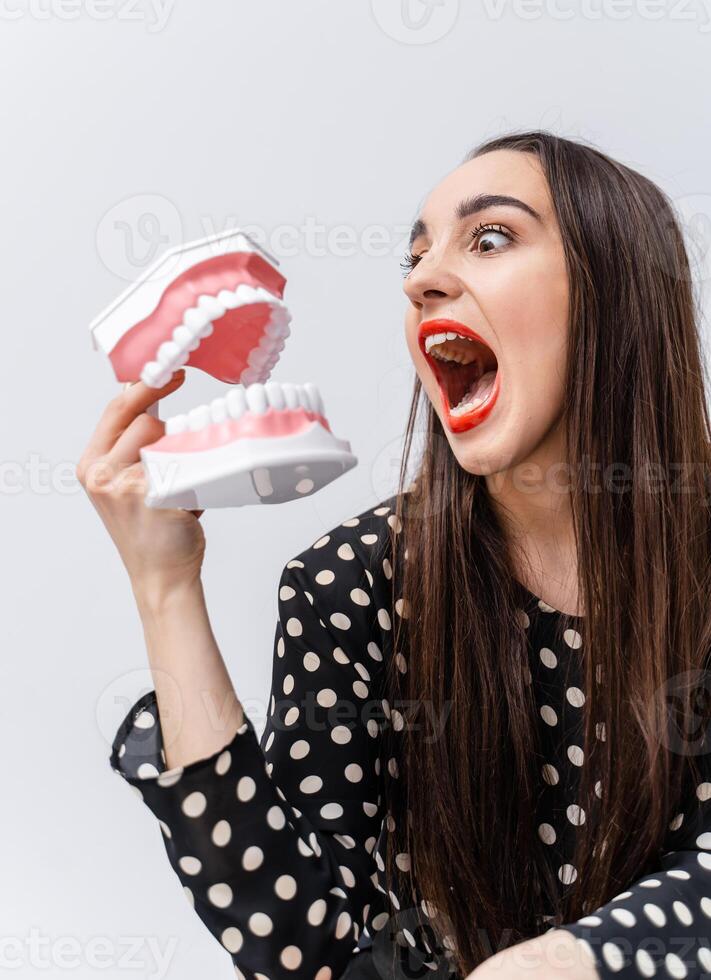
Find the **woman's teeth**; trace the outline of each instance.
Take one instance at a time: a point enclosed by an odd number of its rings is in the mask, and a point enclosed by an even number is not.
[[[441,360],[457,362],[464,365],[471,363],[475,360],[475,351],[465,349],[470,346],[474,348],[474,342],[469,338],[452,331],[429,335],[425,339],[425,349],[427,353]],[[454,344],[450,343],[455,340]]]
[[[487,400],[492,390],[497,371],[493,370],[487,372],[481,376],[467,393],[463,396],[458,405],[450,409],[450,415],[458,416],[463,415],[475,409]]]

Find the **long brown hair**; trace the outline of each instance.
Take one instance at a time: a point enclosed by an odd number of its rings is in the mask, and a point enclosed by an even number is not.
[[[564,245],[570,288],[568,365],[564,412],[579,587],[583,610],[584,756],[578,800],[587,817],[573,861],[578,877],[563,885],[547,862],[534,817],[541,774],[534,706],[509,539],[493,507],[484,477],[465,472],[453,455],[436,412],[426,398],[422,452],[413,483],[405,489],[422,388],[416,379],[407,427],[392,533],[393,645],[387,680],[390,704],[417,705],[406,723],[386,728],[383,753],[388,811],[387,876],[409,894],[422,922],[436,931],[456,970],[465,975],[495,951],[541,933],[548,925],[537,917],[549,914],[555,924],[572,922],[609,900],[658,861],[669,825],[688,789],[686,776],[699,782],[694,757],[671,745],[666,693],[670,679],[704,668],[711,645],[711,522],[709,518],[710,431],[697,313],[687,252],[671,201],[653,182],[594,148],[541,131],[506,134],[476,147],[464,160],[501,148],[537,155],[547,178]],[[604,483],[606,473],[619,480],[620,464],[629,477],[623,493]],[[430,719],[447,717],[443,730],[434,738]],[[591,492],[585,479],[596,473],[601,492]]]

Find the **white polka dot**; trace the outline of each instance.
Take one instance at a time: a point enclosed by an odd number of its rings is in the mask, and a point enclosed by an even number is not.
[[[219,775],[225,775],[229,769],[231,764],[231,754],[228,750],[224,750],[220,755],[216,761],[215,766],[215,772]]]
[[[358,588],[351,590],[350,597],[355,604],[364,607],[370,605],[370,599],[367,593],[363,589]]]
[[[693,924],[693,916],[687,905],[678,900],[673,902],[673,910],[678,919],[682,924],[687,926]]]
[[[711,948],[704,946],[698,950],[697,957],[702,969],[707,972],[711,972]]]
[[[274,889],[277,896],[283,900],[292,900],[297,891],[297,885],[296,880],[290,875],[286,874],[281,876],[275,881]]]
[[[336,704],[337,698],[336,692],[329,688],[324,688],[319,691],[317,695],[317,703],[323,707],[329,708]]]
[[[566,690],[566,698],[571,705],[575,707],[581,707],[585,701],[585,695],[581,689],[573,686]]]
[[[348,912],[344,911],[339,914],[336,925],[335,934],[337,939],[343,938],[350,932],[352,925],[352,919]]]
[[[310,750],[310,745],[306,740],[300,739],[292,744],[289,753],[292,758],[297,760],[305,758],[308,754]]]
[[[187,816],[195,818],[199,816],[205,811],[207,804],[207,799],[203,793],[197,791],[188,795],[182,802],[182,810]]]
[[[302,625],[299,619],[295,617],[292,617],[287,620],[286,627],[287,633],[291,636],[300,636],[303,631]]]
[[[635,954],[635,963],[639,972],[642,976],[647,978],[655,976],[656,972],[656,966],[650,954],[645,949],[639,949]]]
[[[375,642],[371,641],[367,645],[367,651],[370,656],[375,660],[379,662],[383,661],[383,656],[378,646]]]
[[[570,745],[567,750],[567,755],[571,763],[577,766],[582,766],[584,759],[584,752],[578,745]]]
[[[711,855],[704,852],[697,854],[697,861],[700,866],[706,870],[711,870]]]
[[[287,726],[293,725],[297,720],[299,716],[299,710],[297,706],[292,706],[288,710],[284,716],[284,724]]]
[[[293,691],[294,685],[294,678],[292,674],[288,674],[284,677],[283,686],[283,694],[288,695]]]
[[[157,781],[161,787],[166,788],[173,786],[181,779],[185,768],[181,766],[168,770],[167,770],[160,774]]]
[[[313,545],[313,549],[319,549],[325,546],[330,540],[330,535],[324,535],[316,541]]]
[[[666,916],[662,909],[658,905],[651,903],[645,903],[643,906],[643,910],[648,919],[656,926],[662,928],[666,923]]]
[[[363,771],[360,765],[356,763],[352,763],[345,767],[344,774],[348,781],[354,783],[361,781],[363,777]]]
[[[634,914],[630,910],[622,908],[616,908],[611,911],[611,917],[625,927],[631,927],[635,925],[637,920]]]
[[[550,649],[544,646],[539,652],[540,659],[543,664],[550,669],[554,669],[558,663],[555,653]]]
[[[572,864],[567,863],[558,868],[558,876],[563,884],[569,884],[575,881],[577,877],[577,871]]]
[[[343,815],[343,808],[341,804],[333,802],[321,806],[320,813],[324,819],[337,819]]]
[[[380,931],[386,924],[389,920],[390,916],[387,912],[381,912],[375,916],[372,920],[371,925],[375,931]]]
[[[315,581],[321,585],[330,585],[335,579],[335,575],[331,569],[323,569],[315,575]]]
[[[582,825],[585,821],[586,817],[585,812],[578,804],[572,804],[567,807],[566,812],[567,817],[570,822],[575,825],[578,826]]]
[[[222,847],[229,843],[231,836],[231,827],[227,820],[221,820],[214,826],[211,837],[215,846]]]
[[[329,620],[334,627],[341,630],[348,630],[351,625],[351,621],[347,615],[341,612],[335,612],[330,615]]]
[[[298,947],[294,945],[286,946],[281,952],[280,957],[280,962],[286,969],[295,970],[300,967],[302,960],[302,953]]]
[[[555,710],[549,705],[542,705],[540,709],[540,714],[545,723],[551,726],[556,726],[558,719]]]
[[[574,649],[578,649],[582,644],[582,638],[579,632],[573,629],[568,629],[563,632],[563,639],[567,645]]]
[[[299,787],[302,793],[307,794],[318,792],[323,787],[323,780],[317,775],[309,775],[300,782]]]
[[[387,610],[382,608],[377,611],[377,618],[378,622],[382,629],[387,630],[391,630],[391,621],[390,616]]]
[[[155,717],[149,710],[144,709],[134,718],[134,727],[145,730],[155,727]]]
[[[321,925],[325,917],[327,906],[326,902],[323,899],[319,899],[312,903],[307,912],[307,920],[309,924],[316,927]]]
[[[281,830],[285,826],[286,818],[283,810],[279,805],[274,805],[268,810],[267,817],[267,822],[270,827],[275,830]]]
[[[311,672],[316,671],[320,665],[320,658],[316,653],[309,651],[304,655],[303,664],[305,669]]]
[[[355,887],[356,881],[352,871],[348,867],[343,865],[339,865],[339,870],[343,881],[347,888],[351,888]]]
[[[243,942],[242,932],[235,927],[232,926],[225,929],[221,936],[221,941],[224,947],[231,953],[236,953],[241,949]]]
[[[704,801],[711,798],[711,782],[703,782],[697,786],[696,790],[696,794],[699,800]]]
[[[198,858],[191,856],[184,856],[179,859],[178,863],[180,867],[186,874],[193,875],[199,874],[202,868],[202,863]]]
[[[550,845],[554,843],[557,835],[552,825],[548,823],[541,823],[538,828],[538,832],[539,836],[543,842]]]
[[[137,768],[137,776],[141,779],[145,779],[158,776],[159,775],[159,771],[155,765],[148,762],[144,762]]]
[[[209,901],[215,906],[219,908],[226,908],[232,903],[233,897],[232,890],[228,884],[224,883],[218,883],[210,887],[207,893]]]
[[[351,731],[344,725],[335,726],[331,731],[331,739],[337,744],[347,744],[352,739]]]
[[[255,912],[249,917],[248,924],[250,930],[254,935],[262,937],[269,935],[272,931],[272,920],[268,914],[261,912]]]
[[[290,586],[285,585],[280,588],[279,597],[282,601],[286,601],[294,597],[296,594],[295,590]]]
[[[546,763],[542,768],[542,774],[545,782],[551,785],[556,785],[559,781],[559,775],[557,770],[553,765]]]
[[[344,542],[337,550],[337,554],[340,559],[345,560],[352,560],[356,557],[350,544]]]
[[[615,943],[609,942],[605,942],[602,946],[602,957],[607,965],[612,971],[617,972],[624,966],[624,958],[621,950]]]
[[[352,686],[354,693],[359,697],[363,699],[367,698],[369,693],[368,686],[362,681],[355,681]]]
[[[674,953],[668,953],[664,960],[666,969],[670,977],[675,978],[683,978],[687,977],[688,973],[683,961]]]
[[[256,783],[250,776],[242,776],[237,783],[237,796],[240,801],[246,802],[252,798],[256,791]]]
[[[375,544],[378,540],[377,534],[371,533],[369,534],[361,535],[360,539],[364,544],[369,545]]]
[[[255,845],[254,845],[247,848],[244,852],[242,858],[242,866],[247,871],[251,871],[255,870],[261,866],[264,859],[264,855],[262,849]]]
[[[696,839],[696,843],[697,847],[704,849],[711,849],[711,832],[706,832],[699,835]]]

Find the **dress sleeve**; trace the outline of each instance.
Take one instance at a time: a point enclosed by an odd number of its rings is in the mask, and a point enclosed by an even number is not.
[[[370,906],[380,907],[373,853],[382,818],[378,712],[382,662],[367,655],[374,647],[375,603],[371,601],[372,577],[348,545],[326,536],[327,546],[307,550],[284,566],[279,584],[270,705],[261,741],[248,717],[231,742],[209,757],[166,771],[155,690],[135,702],[116,733],[109,765],[129,783],[157,818],[168,858],[198,916],[231,955],[237,977],[276,980],[293,976],[330,980],[341,975],[353,954]]]
[[[639,879],[592,914],[560,927],[570,932],[587,945],[594,957],[598,973],[602,980],[638,980],[642,977],[687,978],[691,980],[707,979],[711,971],[711,782],[705,781],[696,786],[693,802],[672,820],[659,868]]]

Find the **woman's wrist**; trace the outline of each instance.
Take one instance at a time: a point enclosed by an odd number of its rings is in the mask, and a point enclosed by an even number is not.
[[[204,595],[201,577],[197,575],[189,578],[178,578],[172,579],[146,577],[139,580],[131,580],[132,589],[141,619],[145,624],[149,621],[155,621],[174,614],[176,609],[184,609],[191,606],[201,607],[205,605]]]

